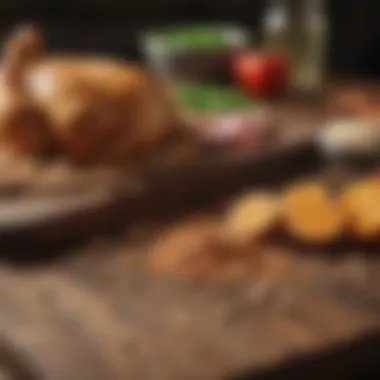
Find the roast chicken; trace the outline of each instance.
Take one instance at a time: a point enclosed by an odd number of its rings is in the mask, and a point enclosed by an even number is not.
[[[102,163],[121,162],[144,153],[161,144],[179,123],[179,116],[165,83],[138,66],[114,58],[71,55],[55,55],[45,53],[43,36],[36,26],[23,26],[10,35],[3,45],[3,60],[0,81],[0,144],[22,155],[43,156],[54,153],[63,155],[76,162]]]

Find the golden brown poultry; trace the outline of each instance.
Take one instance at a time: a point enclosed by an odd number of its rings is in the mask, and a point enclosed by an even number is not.
[[[3,66],[0,85],[0,141],[14,150],[23,154],[39,155],[52,151],[59,151],[74,161],[103,163],[122,162],[127,158],[141,154],[160,144],[178,122],[178,114],[164,83],[138,66],[116,59],[105,57],[90,57],[73,55],[57,56],[45,54],[43,37],[37,28],[28,26],[18,30],[9,37],[3,48]]]

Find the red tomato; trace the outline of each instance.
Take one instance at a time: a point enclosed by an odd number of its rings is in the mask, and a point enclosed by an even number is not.
[[[285,54],[274,52],[258,52],[252,51],[242,53],[236,56],[233,61],[232,66],[233,73],[240,86],[250,93],[261,96],[268,96],[275,95],[282,91],[285,87],[288,75],[288,66]]]

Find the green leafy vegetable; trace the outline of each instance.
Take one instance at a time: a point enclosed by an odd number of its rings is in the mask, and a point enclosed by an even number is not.
[[[201,112],[214,111],[221,111],[238,110],[250,108],[256,104],[253,100],[237,89],[235,87],[199,84],[188,83],[186,84],[181,84],[174,87],[175,94],[181,106]]]
[[[159,31],[157,35],[160,40],[171,47],[178,48],[194,48],[199,49],[222,48],[228,45],[225,39],[225,35],[221,27],[202,25],[190,25],[188,26],[184,26],[168,27]]]

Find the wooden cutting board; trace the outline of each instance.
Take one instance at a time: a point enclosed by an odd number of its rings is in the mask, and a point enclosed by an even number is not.
[[[319,124],[319,112],[288,105],[276,107],[275,112],[279,126],[278,138],[272,145],[261,150],[243,152],[223,151],[207,151],[185,147],[170,154],[166,152],[142,163],[137,163],[126,168],[79,168],[60,163],[52,163],[44,166],[23,162],[0,160],[0,230],[3,234],[24,233],[32,234],[34,230],[41,231],[47,225],[49,234],[53,226],[62,239],[66,239],[75,231],[94,230],[93,222],[102,222],[106,227],[116,219],[118,224],[121,219],[126,221],[149,214],[157,215],[160,208],[163,213],[185,207],[186,202],[190,208],[197,204],[206,203],[217,197],[230,194],[241,188],[249,185],[272,182],[281,182],[283,178],[298,175],[316,165],[317,155],[310,141],[314,130]],[[305,154],[309,156],[307,160],[302,159]]]

